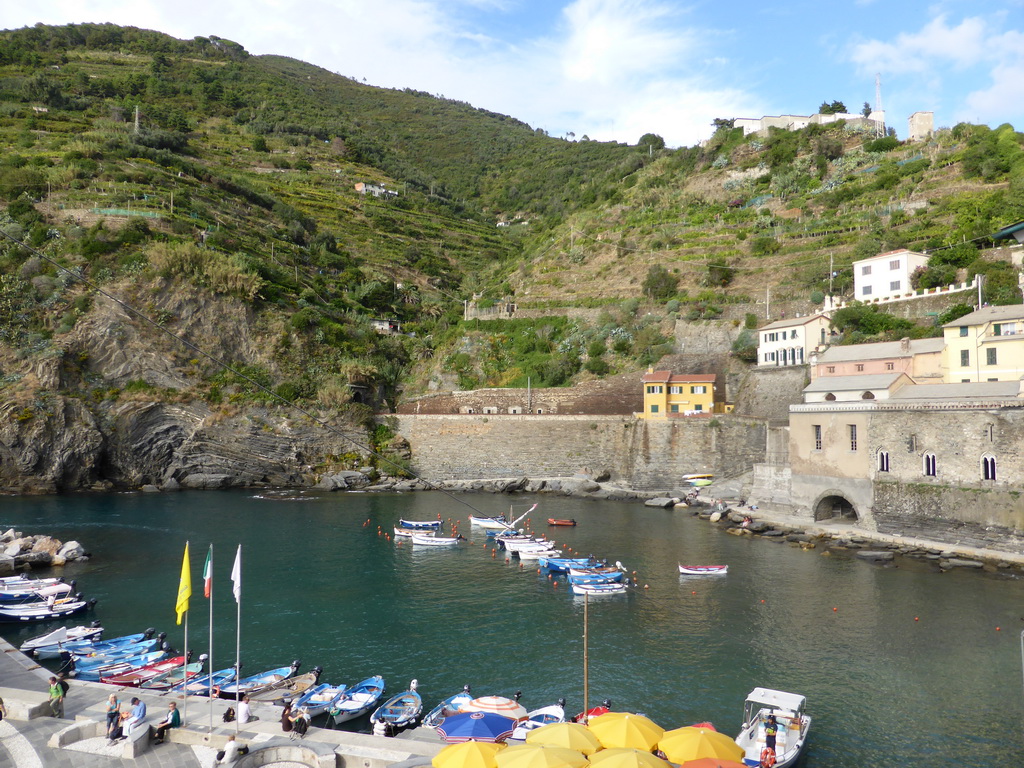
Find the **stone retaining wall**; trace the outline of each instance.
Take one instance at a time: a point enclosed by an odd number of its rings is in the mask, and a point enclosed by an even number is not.
[[[475,415],[397,415],[397,432],[410,443],[414,471],[426,479],[438,481],[496,477],[549,477],[572,476],[585,466],[598,474],[608,472],[612,480],[640,490],[678,488],[680,475],[695,472],[710,472],[720,476],[732,476],[748,470],[756,463],[764,460],[765,428],[762,422],[723,415],[708,419],[639,420],[631,416],[608,416],[516,415],[489,416]]]

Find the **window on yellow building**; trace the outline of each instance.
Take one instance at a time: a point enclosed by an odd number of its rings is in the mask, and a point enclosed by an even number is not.
[[[707,387],[703,385],[698,385],[700,386],[695,386],[691,387],[691,394],[706,394],[707,390]]]
[[[650,407],[650,412],[653,413],[658,413],[659,411],[659,405],[653,403]]]
[[[677,404],[674,404],[670,405],[670,412],[673,413],[678,413],[679,411],[679,405]]]

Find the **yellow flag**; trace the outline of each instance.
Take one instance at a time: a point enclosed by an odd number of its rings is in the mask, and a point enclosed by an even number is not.
[[[181,625],[183,614],[188,611],[189,603],[189,599],[192,593],[188,543],[186,543],[184,553],[176,606],[177,618],[177,624]]]

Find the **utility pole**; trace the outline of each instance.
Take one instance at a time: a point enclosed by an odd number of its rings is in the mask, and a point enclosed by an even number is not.
[[[830,252],[829,285],[829,294],[831,298],[833,291],[834,264],[833,258],[833,254],[834,253]]]
[[[766,320],[770,320],[770,288],[766,286]]]
[[[134,112],[134,133],[139,133],[140,129],[140,113],[139,106],[136,104]]]

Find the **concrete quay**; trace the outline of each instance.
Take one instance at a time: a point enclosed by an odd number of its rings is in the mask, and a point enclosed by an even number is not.
[[[212,729],[210,699],[147,691],[71,679],[63,718],[51,717],[48,701],[48,679],[53,673],[0,638],[0,696],[9,715],[0,722],[0,765],[16,768],[115,768],[122,765],[143,768],[213,768],[217,752],[236,731],[236,723],[223,723],[223,714],[233,701],[213,700]],[[279,706],[255,704],[251,712],[260,719],[237,727],[237,740],[251,750],[232,765],[238,768],[273,766],[280,768],[373,768],[426,766],[444,744],[433,730],[419,729],[394,738],[312,727],[303,739],[290,740],[281,730]],[[169,701],[174,700],[184,709],[183,727],[171,730],[164,744],[152,744],[152,728],[137,728],[134,735],[111,746],[105,737],[105,705],[112,691],[125,703],[137,694],[147,705],[149,724],[161,721]]]

